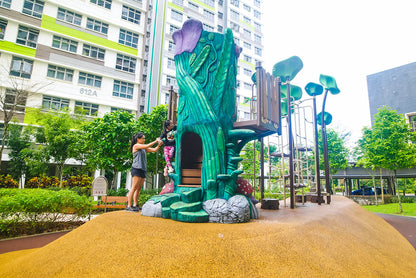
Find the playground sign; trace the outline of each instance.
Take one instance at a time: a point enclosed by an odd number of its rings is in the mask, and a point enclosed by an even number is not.
[[[104,176],[100,176],[96,178],[95,178],[93,182],[92,183],[92,196],[106,196],[107,194],[108,181],[107,180]]]

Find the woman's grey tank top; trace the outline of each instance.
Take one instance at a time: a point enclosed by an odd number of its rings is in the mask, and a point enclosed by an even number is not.
[[[133,162],[132,167],[138,169],[140,169],[146,171],[147,169],[147,168],[146,149],[140,149],[134,153],[133,154]]]

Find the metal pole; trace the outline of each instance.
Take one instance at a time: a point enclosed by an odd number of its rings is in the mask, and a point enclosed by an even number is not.
[[[315,176],[317,191],[318,205],[321,205],[321,192],[320,173],[319,156],[318,135],[318,131],[316,113],[316,96],[313,96],[313,109],[314,121],[315,141],[315,159],[316,171]]]
[[[261,145],[260,148],[261,148],[260,153],[260,169],[261,173],[260,174],[260,182],[261,200],[265,199],[264,198],[264,143],[263,136],[260,140]]]
[[[295,204],[294,179],[293,158],[293,138],[291,120],[291,106],[290,85],[290,81],[288,77],[286,81],[287,91],[287,116],[288,122],[289,154],[289,164],[290,194],[290,208],[294,210]]]
[[[327,139],[326,127],[324,119],[325,105],[328,92],[328,90],[325,90],[325,92],[322,109],[321,119],[322,133],[323,149],[324,153],[325,173],[326,186],[327,196],[327,204],[330,204],[331,200],[330,184],[329,171],[329,167]]]

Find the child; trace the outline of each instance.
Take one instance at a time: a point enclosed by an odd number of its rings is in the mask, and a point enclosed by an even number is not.
[[[175,146],[176,142],[175,141],[175,132],[177,127],[173,123],[171,120],[166,120],[163,125],[163,131],[160,137],[163,141],[165,145],[164,150],[164,155],[166,163],[166,166],[164,170],[164,176],[168,176],[168,172],[171,173],[174,171],[171,164],[171,160],[174,156]]]
[[[126,207],[126,211],[139,211],[140,209],[137,204],[138,204],[139,195],[146,177],[147,164],[146,153],[149,152],[156,152],[159,148],[163,142],[158,138],[154,141],[148,144],[145,144],[145,137],[144,133],[140,132],[132,136],[131,144],[129,149],[133,156],[133,162],[131,170],[132,180],[132,186],[130,191],[128,195],[128,206]],[[151,147],[157,143],[159,144],[153,148]]]

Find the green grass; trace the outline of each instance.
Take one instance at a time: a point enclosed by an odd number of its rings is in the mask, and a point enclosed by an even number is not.
[[[393,203],[389,204],[382,205],[374,206],[376,205],[367,206],[363,206],[363,209],[364,208],[371,212],[381,213],[398,215],[407,216],[416,216],[416,203],[402,203],[403,213],[399,213],[400,209],[399,204],[397,203]]]

